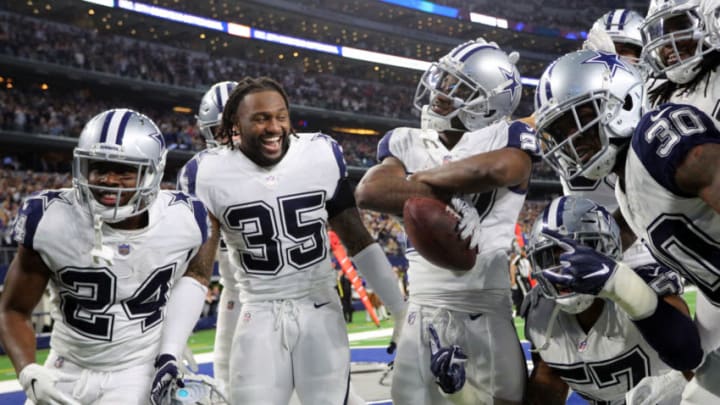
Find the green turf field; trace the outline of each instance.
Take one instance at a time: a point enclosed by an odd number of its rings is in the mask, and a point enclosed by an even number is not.
[[[194,354],[212,352],[215,332],[214,328],[197,332],[193,334],[189,340],[189,344]],[[352,333],[362,332],[379,329],[371,322],[365,322],[365,311],[355,311],[353,318],[353,323],[348,325],[348,332]],[[16,377],[15,372],[7,356],[0,356],[0,381],[15,379]],[[378,346],[387,345],[390,339],[386,337],[357,341],[351,343],[351,347]],[[691,314],[695,314],[695,305],[696,291],[688,291],[683,295],[689,306]],[[515,325],[521,340],[524,340],[524,321],[520,318],[514,318]],[[37,361],[40,363],[44,362],[48,354],[48,350],[39,350],[37,356]],[[391,328],[394,323],[390,320],[381,321],[381,328]]]

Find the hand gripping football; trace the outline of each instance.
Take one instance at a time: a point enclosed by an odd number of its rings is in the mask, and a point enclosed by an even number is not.
[[[405,229],[410,242],[420,255],[433,264],[446,269],[457,271],[467,271],[474,267],[476,259],[476,251],[469,249],[469,241],[461,239],[458,230],[458,226],[461,216],[450,206],[441,201],[432,198],[420,197],[411,197],[404,203],[403,217]]]

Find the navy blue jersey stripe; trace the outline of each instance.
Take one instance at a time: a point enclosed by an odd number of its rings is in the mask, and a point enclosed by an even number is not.
[[[330,142],[335,159],[339,169],[339,174],[340,178],[347,177],[347,168],[346,163],[344,159],[343,152],[341,147],[335,140]]]
[[[559,228],[563,226],[562,215],[564,211],[564,206],[567,199],[565,198],[561,198],[558,202],[558,204],[556,212],[557,217],[556,218],[556,224],[557,228]]]
[[[132,112],[128,111],[122,116],[120,124],[118,130],[117,136],[115,142],[117,145],[121,145],[124,137],[127,124],[132,115]]]
[[[377,159],[379,163],[384,159],[389,156],[393,156],[389,146],[392,135],[394,130],[389,130],[383,137],[378,144],[377,151]]]
[[[45,211],[44,202],[42,198],[38,198],[28,197],[18,213],[18,218],[25,218],[24,223],[24,227],[21,231],[17,227],[13,229],[13,239],[27,248],[33,249],[34,236],[35,236],[38,225]]]
[[[208,219],[207,221],[208,214],[207,210],[203,204],[198,200],[192,199],[193,210],[194,216],[200,230],[203,244],[207,240],[208,234]]]
[[[102,143],[108,142],[107,141],[108,130],[113,117],[115,113],[115,111],[110,111],[105,117],[105,121],[104,119],[103,125],[99,142]]]
[[[194,196],[196,192],[196,184],[198,169],[198,159],[196,158],[189,161],[185,166],[183,176],[185,177],[187,186],[187,190],[183,190],[189,194]]]

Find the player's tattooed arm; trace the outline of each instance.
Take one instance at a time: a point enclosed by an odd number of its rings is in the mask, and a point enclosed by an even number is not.
[[[634,243],[637,238],[637,236],[626,221],[619,208],[612,213],[612,214],[620,230],[620,233],[623,252],[627,249]]]
[[[529,379],[527,389],[525,404],[530,405],[565,405],[568,392],[568,385],[556,374],[552,370],[541,358],[537,353],[533,353],[532,358],[534,363],[534,367]]]
[[[690,150],[683,161],[676,170],[675,180],[679,188],[683,191],[693,195],[697,195],[700,198],[717,212],[720,213],[720,160],[717,159],[720,154],[720,144],[715,144],[709,143],[696,146]]]
[[[3,293],[0,297],[0,341],[11,359],[15,368],[18,373],[27,365],[35,362],[36,344],[35,332],[30,325],[32,311],[41,299],[49,280],[51,272],[36,251],[20,245],[16,254],[10,265],[4,285]]]
[[[412,174],[409,179],[428,184],[436,190],[453,194],[457,193],[464,194],[486,192],[502,187],[516,186],[527,187],[532,169],[532,160],[527,153],[517,148],[509,147],[472,156]]]
[[[451,196],[434,189],[428,184],[416,181],[409,181],[405,167],[401,161],[394,157],[386,157],[382,163],[369,169],[360,181],[355,191],[355,197],[357,204],[360,208],[400,215],[402,214],[405,201],[410,197],[421,196],[439,199],[447,202]]]
[[[208,213],[210,221],[211,227],[208,233],[208,237],[204,244],[200,247],[198,252],[191,260],[186,271],[185,276],[192,277],[205,286],[209,286],[212,275],[213,266],[217,249],[219,244],[219,237],[220,233],[218,220],[212,214]]]

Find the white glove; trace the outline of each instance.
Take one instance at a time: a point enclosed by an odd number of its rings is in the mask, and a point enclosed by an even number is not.
[[[476,208],[460,197],[455,197],[451,199],[451,203],[456,212],[462,217],[459,224],[460,237],[464,240],[470,237],[469,248],[472,249],[477,249],[479,245],[481,235],[480,230],[481,224],[481,220]]]
[[[18,379],[26,394],[28,399],[33,403],[40,405],[81,405],[80,402],[74,399],[69,395],[56,388],[55,383],[63,381],[74,381],[73,377],[64,374],[58,371],[44,367],[36,363],[31,363],[24,367],[19,374]]]
[[[675,397],[679,400],[687,381],[681,372],[675,370],[656,376],[648,376],[642,379],[634,388],[627,392],[625,397],[627,405],[654,405],[661,401]]]
[[[616,53],[616,49],[611,37],[607,33],[605,30],[598,26],[593,26],[589,33],[588,33],[586,41],[584,41],[583,45],[583,49],[586,49],[596,51],[601,51],[611,53]]]

